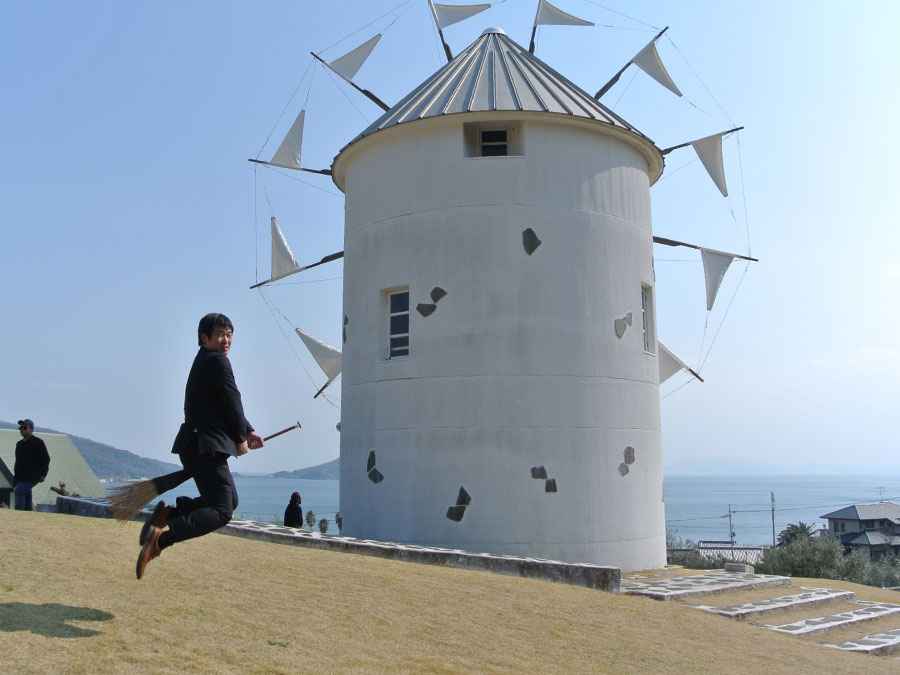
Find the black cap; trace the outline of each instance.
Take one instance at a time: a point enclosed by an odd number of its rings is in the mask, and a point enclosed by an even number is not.
[[[32,431],[34,428],[34,422],[30,419],[26,418],[24,419],[20,419],[17,423],[19,427],[24,426],[29,427]]]

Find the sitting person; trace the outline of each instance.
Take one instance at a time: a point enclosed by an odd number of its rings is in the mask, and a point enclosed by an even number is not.
[[[291,496],[290,501],[284,513],[284,525],[287,527],[301,528],[303,524],[303,514],[301,506],[301,496],[299,492],[295,491]]]

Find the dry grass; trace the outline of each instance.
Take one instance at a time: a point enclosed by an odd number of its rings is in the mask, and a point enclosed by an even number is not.
[[[138,526],[94,519],[0,510],[0,646],[4,672],[336,672],[358,671],[425,672],[491,671],[495,672],[820,673],[896,672],[896,661],[831,652],[808,642],[699,612],[679,603],[665,603],[538,581],[214,536],[177,546],[152,563],[143,582],[132,577]]]

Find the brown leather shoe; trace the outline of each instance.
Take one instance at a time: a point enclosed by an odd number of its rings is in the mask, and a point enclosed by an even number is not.
[[[150,561],[159,556],[161,552],[159,545],[159,538],[163,531],[163,528],[150,525],[146,542],[142,547],[136,562],[136,576],[139,581],[142,578],[146,568]]]
[[[146,543],[150,526],[154,526],[160,528],[164,528],[167,524],[171,509],[166,505],[164,501],[160,500],[157,504],[152,513],[147,519],[141,529],[139,536],[139,545],[142,546]]]

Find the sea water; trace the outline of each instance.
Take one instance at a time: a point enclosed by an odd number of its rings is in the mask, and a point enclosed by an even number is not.
[[[737,543],[745,545],[771,544],[773,532],[771,505],[771,492],[775,497],[775,535],[789,523],[804,522],[824,526],[823,514],[854,503],[872,503],[883,499],[900,501],[900,475],[863,476],[859,475],[843,476],[830,475],[692,476],[671,475],[665,478],[664,491],[667,525],[670,533],[683,539],[697,540],[729,540],[729,506],[732,511],[731,521]],[[280,523],[292,491],[300,491],[304,512],[314,510],[317,520],[324,518],[329,521],[329,531],[335,532],[334,517],[339,508],[339,482],[331,480],[306,480],[239,475],[235,478],[240,498],[236,518]],[[171,503],[177,494],[197,495],[191,482],[162,497]],[[473,495],[473,507],[477,507],[477,495]],[[561,482],[558,490],[566,489]]]

